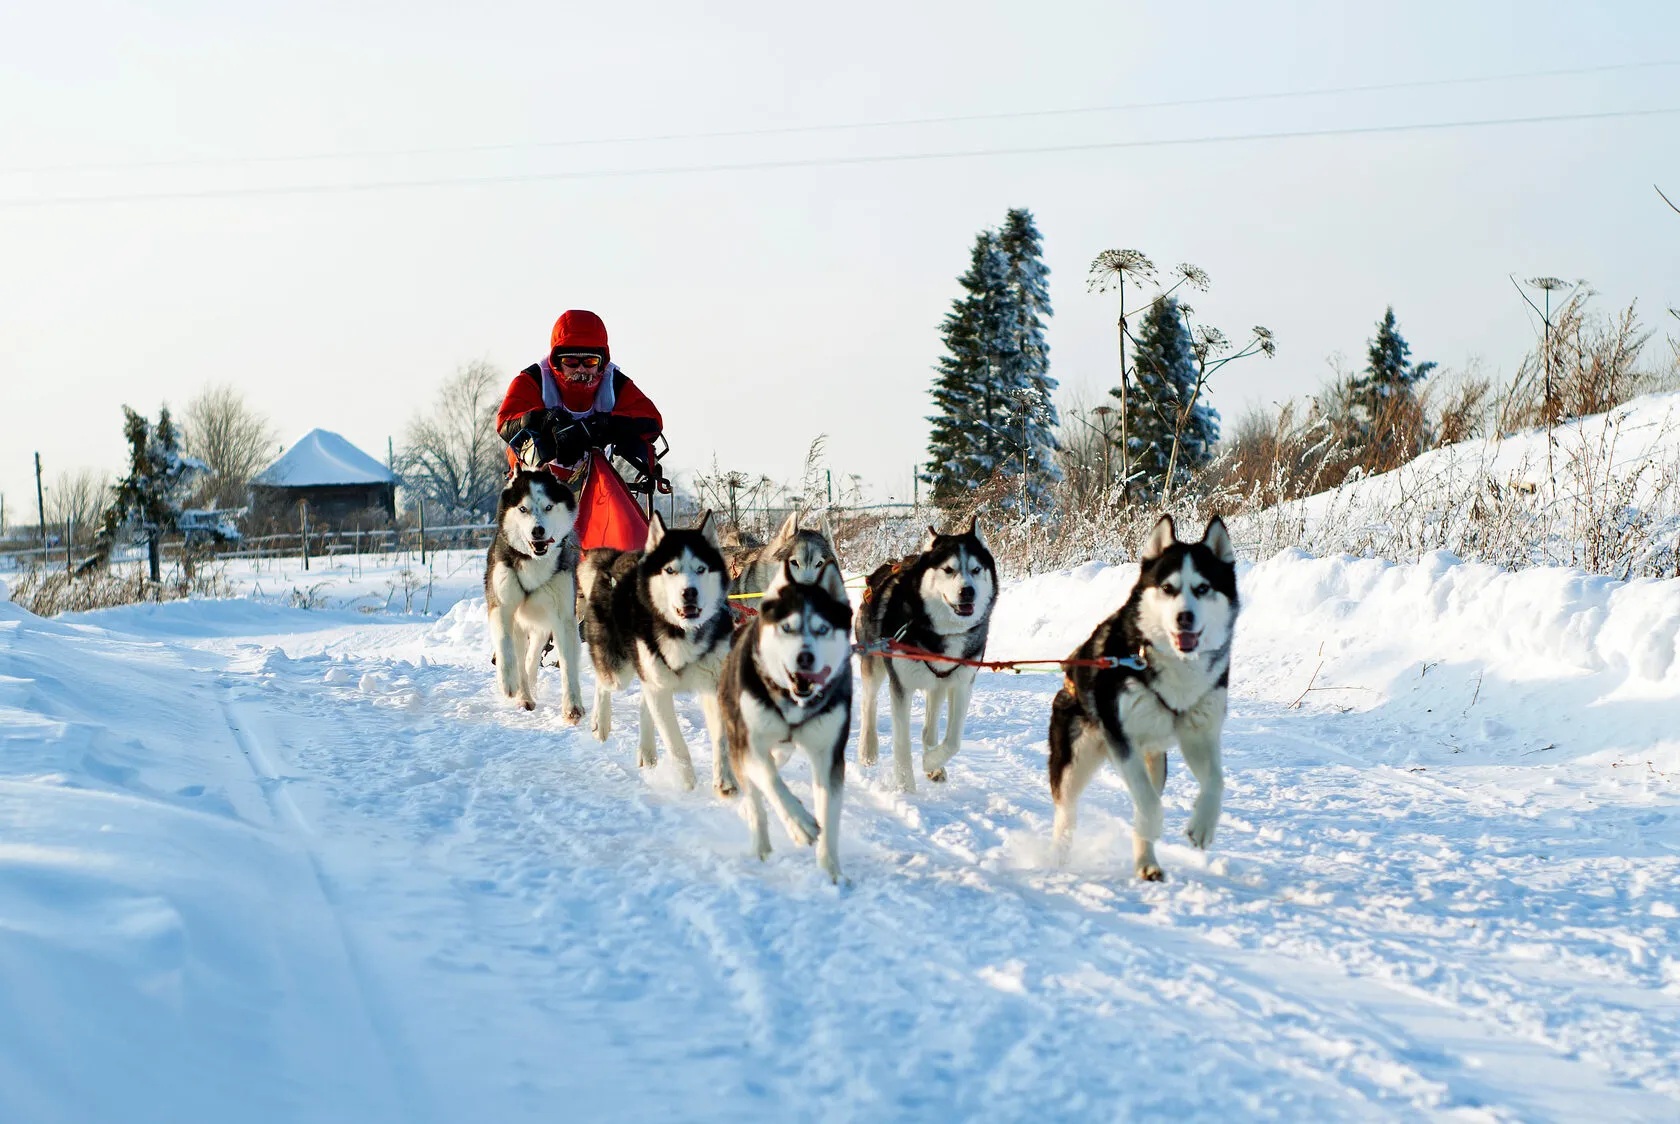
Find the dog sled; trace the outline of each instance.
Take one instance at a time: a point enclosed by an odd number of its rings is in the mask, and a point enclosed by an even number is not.
[[[662,472],[660,461],[669,448],[662,436],[656,445],[647,445],[648,467],[643,473],[638,465],[626,461],[638,476],[627,482],[603,451],[593,448],[581,467],[573,472],[568,482],[579,500],[575,529],[580,548],[586,550],[603,547],[639,552],[645,545],[656,497],[672,494],[672,485]]]

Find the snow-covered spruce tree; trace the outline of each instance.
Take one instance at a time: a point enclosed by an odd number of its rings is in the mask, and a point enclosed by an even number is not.
[[[1132,414],[1127,458],[1143,492],[1153,498],[1176,489],[1212,460],[1219,433],[1219,413],[1200,398],[1198,365],[1185,312],[1175,298],[1167,297],[1149,305],[1134,345],[1131,400]],[[1176,458],[1172,455],[1176,433],[1179,448]],[[1170,464],[1173,478],[1170,489],[1166,486]]]
[[[106,512],[100,538],[100,557],[107,560],[119,534],[125,527],[134,530],[148,542],[150,581],[160,582],[160,537],[177,529],[192,465],[180,452],[178,437],[167,406],[162,408],[155,428],[143,415],[124,405],[124,430],[130,454],[129,472],[115,486],[112,505]]]
[[[1024,468],[1028,506],[1037,508],[1049,503],[1048,486],[1060,479],[1053,428],[1058,420],[1050,397],[1057,383],[1050,376],[1044,321],[1051,311],[1041,240],[1029,210],[1010,210],[1001,231],[986,231],[977,236],[969,270],[960,280],[964,290],[940,331],[947,353],[940,361],[932,397],[939,412],[932,417],[927,479],[936,503],[950,502],[998,475],[1020,476]],[[1022,494],[1013,487],[1010,498]]]
[[[1051,398],[1058,382],[1049,376],[1049,350],[1043,320],[1053,315],[1048,290],[1048,268],[1042,260],[1042,240],[1029,209],[1017,208],[1008,211],[997,240],[1006,260],[1007,310],[1009,317],[1009,345],[1000,357],[1004,382],[1016,413],[1011,435],[1011,463],[1019,471],[1024,462],[1032,507],[1043,508],[1049,501],[1047,487],[1062,478],[1055,456],[1059,447],[1053,431],[1059,421]]]
[[[1422,409],[1416,388],[1436,366],[1433,361],[1414,365],[1409,360],[1410,346],[1398,331],[1392,305],[1378,323],[1376,338],[1369,341],[1367,367],[1352,379],[1350,389],[1355,413],[1353,443],[1368,450],[1363,459],[1371,471],[1384,471],[1421,452],[1427,441],[1422,429]]]
[[[940,327],[946,354],[940,358],[932,394],[937,413],[927,419],[932,423],[925,480],[931,485],[935,503],[950,503],[993,477],[1013,447],[1008,431],[1013,411],[999,358],[1006,341],[1012,338],[1013,320],[1006,297],[1008,264],[994,231],[983,231],[977,236],[968,271],[958,280],[964,291]]]

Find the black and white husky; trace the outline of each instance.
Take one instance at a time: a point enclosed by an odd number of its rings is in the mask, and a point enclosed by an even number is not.
[[[756,854],[763,860],[770,852],[765,803],[767,799],[797,845],[816,844],[818,865],[836,883],[841,879],[837,848],[852,691],[850,629],[851,609],[837,565],[825,563],[810,582],[803,581],[792,558],[771,581],[756,616],[744,626],[723,668],[718,690],[731,760],[746,795],[746,812]],[[785,746],[804,750],[813,773],[814,816],[789,790],[779,774],[776,750]]]
[[[668,751],[677,759],[685,788],[692,788],[696,778],[674,704],[678,693],[698,694],[712,744],[715,787],[720,795],[732,796],[738,788],[725,751],[717,698],[717,682],[732,639],[732,619],[727,605],[725,564],[708,511],[696,529],[668,530],[657,512],[652,518],[644,551],[628,552],[605,548],[588,551],[578,574],[584,600],[584,631],[597,675],[591,730],[604,743],[611,731],[611,694],[638,679],[642,682],[638,761],[643,768],[656,765],[655,727],[664,738]]]
[[[495,662],[502,692],[528,710],[534,709],[537,674],[548,641],[554,639],[563,676],[562,713],[567,725],[582,719],[575,579],[580,555],[572,532],[577,510],[573,492],[547,472],[519,471],[500,493],[496,518],[497,532],[488,550],[484,586]]]
[[[1073,667],[1053,703],[1049,729],[1049,778],[1055,810],[1054,831],[1057,853],[1064,858],[1074,826],[1081,792],[1105,759],[1117,767],[1134,802],[1133,848],[1137,876],[1148,881],[1164,877],[1153,848],[1162,831],[1161,793],[1167,776],[1166,750],[1175,742],[1200,787],[1185,834],[1196,847],[1206,849],[1213,841],[1221,810],[1223,787],[1220,737],[1227,708],[1231,642],[1239,606],[1234,552],[1224,524],[1215,516],[1199,542],[1178,541],[1171,518],[1164,515],[1149,535],[1141,552],[1139,577],[1125,606],[1103,622],[1073,654],[1074,659],[1112,658],[1122,663],[1114,668]]]
[[[869,576],[856,627],[859,645],[867,646],[892,638],[930,652],[971,659],[983,656],[997,584],[996,566],[976,520],[967,532],[943,536],[930,527],[918,554],[879,568]],[[924,772],[932,782],[945,780],[945,764],[958,752],[976,668],[953,663],[889,659],[865,653],[859,659],[863,693],[860,759],[865,766],[878,761],[877,708],[880,682],[885,677],[889,687],[896,782],[906,793],[915,791],[909,732],[911,692],[924,691],[926,704],[922,735]],[[944,739],[936,743],[940,708],[949,704]]]
[[[840,564],[831,545],[831,535],[824,519],[816,529],[799,527],[799,514],[796,510],[788,516],[768,544],[743,553],[733,560],[736,573],[730,585],[731,594],[763,593],[780,573],[785,562],[793,562],[793,580],[803,583],[814,583],[825,564],[832,564],[837,571]]]

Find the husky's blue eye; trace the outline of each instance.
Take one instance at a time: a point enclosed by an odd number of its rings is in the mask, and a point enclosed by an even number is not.
[[[1193,588],[1193,594],[1198,598],[1206,596],[1211,590],[1211,586],[1205,582]]]
[[[828,635],[833,628],[825,622],[814,624],[811,630],[813,635],[820,638]]]
[[[779,627],[783,632],[791,634],[798,632],[799,625],[793,618],[789,618],[782,621]]]

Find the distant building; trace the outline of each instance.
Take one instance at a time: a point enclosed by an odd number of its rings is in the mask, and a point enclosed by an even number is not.
[[[320,428],[309,432],[251,481],[252,509],[260,516],[283,520],[296,511],[299,502],[307,502],[311,522],[320,525],[344,525],[394,519],[396,478],[390,469],[337,434]]]

